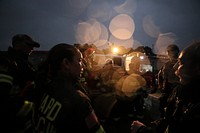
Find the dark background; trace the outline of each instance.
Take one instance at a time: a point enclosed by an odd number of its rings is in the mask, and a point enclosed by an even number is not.
[[[84,22],[92,18],[96,19],[107,28],[112,18],[121,13],[125,13],[131,16],[135,23],[135,31],[133,34],[134,44],[130,46],[134,48],[139,45],[149,46],[153,49],[155,53],[159,51],[155,48],[154,50],[159,35],[168,35],[173,38],[173,42],[177,43],[181,49],[188,45],[191,41],[200,39],[200,4],[199,0],[58,0],[0,0],[0,50],[6,50],[11,43],[11,37],[17,33],[25,33],[33,37],[33,39],[41,43],[41,47],[36,50],[47,50],[55,44],[62,42],[73,44],[80,42],[75,37],[77,23]],[[150,25],[156,35],[152,36],[148,34],[144,31],[144,17],[149,18],[145,25]],[[129,2],[130,4],[124,5]]]

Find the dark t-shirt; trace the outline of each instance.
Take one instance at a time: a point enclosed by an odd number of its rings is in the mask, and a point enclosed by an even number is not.
[[[62,82],[63,80],[58,79],[60,80],[55,80],[51,83],[46,86],[47,87],[42,99],[40,103],[37,107],[36,105],[35,120],[34,118],[35,124],[35,129],[36,131],[40,131],[61,132],[73,132],[77,133],[82,132],[94,132],[98,130],[100,130],[100,125],[94,111],[86,94],[83,92],[73,84],[69,82]]]

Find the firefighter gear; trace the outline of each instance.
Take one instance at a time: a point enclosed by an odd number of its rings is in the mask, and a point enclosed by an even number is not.
[[[26,120],[27,115],[28,116],[32,109],[32,105],[33,103],[29,101],[32,100],[33,96],[29,94],[31,94],[34,87],[34,76],[35,72],[33,67],[28,61],[28,55],[23,54],[21,51],[15,50],[9,46],[8,51],[3,52],[2,50],[0,57],[0,92],[1,90],[0,97],[0,101],[3,102],[3,106],[1,108],[1,112],[0,112],[2,123],[3,123],[2,128],[9,132],[10,131],[11,132],[20,131],[24,129],[24,125],[23,125]],[[7,127],[11,127],[9,129],[5,128]]]
[[[72,78],[61,73],[60,74],[47,83],[45,83],[42,89],[43,93],[42,92],[43,96],[41,96],[40,100],[36,101],[40,101],[36,106],[34,114],[34,122],[35,132],[50,132],[59,133],[68,131],[69,132],[80,133],[78,132],[97,133],[104,133],[104,130],[99,122],[97,117],[90,103],[90,100],[83,90],[85,88],[82,88],[81,82],[78,83],[74,82]]]

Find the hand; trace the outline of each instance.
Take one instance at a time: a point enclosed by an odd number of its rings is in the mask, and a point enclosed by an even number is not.
[[[131,133],[137,133],[137,130],[142,126],[146,126],[144,124],[138,121],[133,121],[131,125]]]

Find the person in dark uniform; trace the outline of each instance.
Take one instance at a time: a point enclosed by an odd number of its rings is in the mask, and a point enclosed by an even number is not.
[[[138,121],[133,121],[132,126],[132,133],[187,133],[192,132],[190,133],[197,132],[199,129],[200,113],[200,96],[199,98],[200,92],[200,61],[199,63],[200,57],[200,43],[199,41],[195,41],[184,49],[183,50],[179,55],[177,63],[174,65],[175,73],[179,78],[180,85],[179,85],[173,89],[172,95],[170,96],[168,100],[168,104],[166,110],[166,117],[162,119],[155,121],[151,124],[148,125],[148,126]]]
[[[161,118],[165,117],[165,108],[167,105],[167,100],[169,96],[170,96],[172,92],[174,87],[176,87],[179,83],[179,79],[175,74],[175,70],[173,68],[174,65],[177,61],[178,56],[180,51],[179,48],[176,44],[172,44],[167,46],[166,51],[169,59],[162,67],[158,73],[158,85],[161,90],[162,95],[161,96],[159,99],[160,101],[159,109],[160,111],[160,116]]]
[[[81,52],[77,48],[72,45],[64,43],[59,43],[51,48],[48,54],[47,58],[43,63],[39,65],[38,69],[38,73],[36,83],[37,94],[38,94],[35,102],[35,106],[33,119],[34,131],[36,133],[43,132],[47,132],[49,133],[54,132],[58,133],[69,132],[78,133],[82,132],[91,133],[103,133],[105,132],[98,119],[92,106],[91,107],[91,102],[80,81],[80,77],[83,70],[83,66],[82,62],[83,58]]]
[[[1,129],[7,128],[5,130],[5,131],[10,132],[14,132],[23,131],[26,117],[29,113],[33,104],[32,103],[33,98],[33,94],[35,75],[35,69],[33,65],[29,62],[28,58],[31,53],[36,46],[36,48],[40,47],[40,44],[32,39],[31,37],[25,34],[17,34],[12,37],[12,46],[9,46],[7,51],[1,51],[0,56],[0,92],[1,90],[0,97],[0,101],[2,102],[0,116],[1,114],[2,125],[1,123],[2,128]]]

